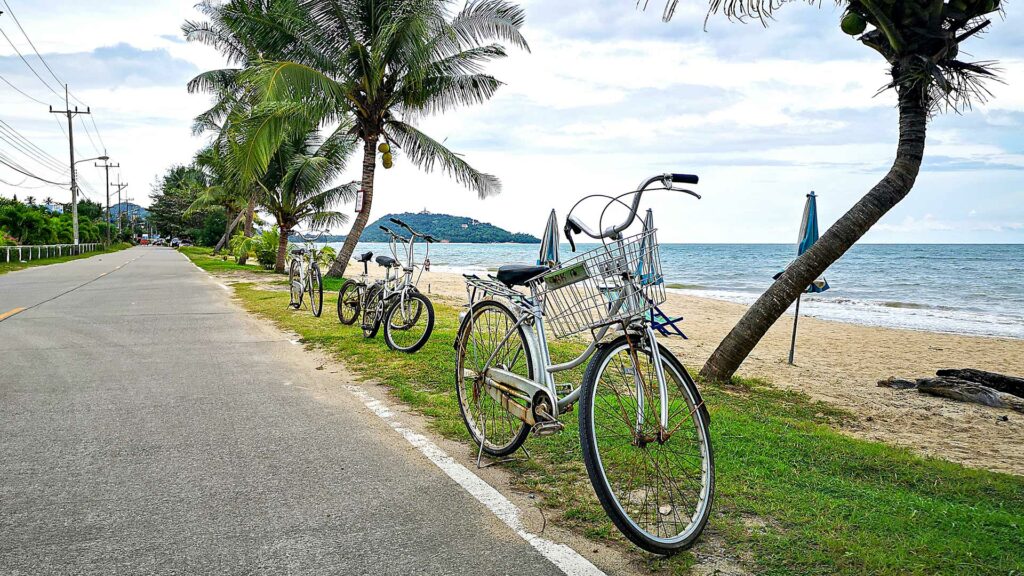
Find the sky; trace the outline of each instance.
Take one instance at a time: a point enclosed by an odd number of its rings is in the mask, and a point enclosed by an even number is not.
[[[394,170],[378,169],[372,219],[391,212],[422,211],[470,216],[514,231],[541,234],[551,208],[562,218],[585,195],[624,193],[648,176],[669,171],[700,174],[702,201],[662,191],[646,195],[643,204],[654,209],[661,242],[795,242],[806,193],[816,190],[822,227],[834,222],[883,176],[893,161],[897,135],[895,94],[879,91],[888,78],[883,59],[839,31],[840,11],[827,2],[820,8],[793,2],[782,7],[768,28],[712,17],[704,27],[704,3],[683,1],[670,24],[660,21],[661,0],[651,0],[648,11],[638,11],[631,0],[526,0],[528,52],[510,48],[510,57],[488,68],[504,85],[490,102],[418,121],[421,129],[464,156],[473,165],[502,179],[503,193],[484,201],[443,174],[425,174],[396,154]],[[108,0],[99,4],[65,0],[0,0],[0,74],[9,84],[0,82],[0,153],[35,174],[60,183],[67,180],[66,118],[48,112],[65,109],[60,79],[93,114],[75,118],[76,160],[102,155],[104,148],[116,164],[110,179],[128,183],[126,194],[146,206],[153,183],[170,165],[187,163],[206,140],[191,134],[191,119],[209,105],[209,96],[187,94],[185,83],[198,72],[225,66],[215,50],[182,40],[181,23],[199,17],[192,0]],[[924,168],[913,192],[866,235],[865,242],[1021,243],[1024,236],[1024,9],[996,19],[989,34],[969,41],[961,51],[976,60],[999,60],[1002,83],[991,83],[991,99],[962,114],[942,114],[931,121]],[[0,165],[0,195],[69,201],[68,188],[43,184]],[[78,170],[87,198],[102,202],[105,172],[84,161]],[[45,68],[10,15],[12,11],[53,73]],[[594,221],[600,205],[588,202],[580,208],[583,218]],[[358,179],[359,158],[354,159],[344,181]],[[25,139],[52,157],[41,161]]]

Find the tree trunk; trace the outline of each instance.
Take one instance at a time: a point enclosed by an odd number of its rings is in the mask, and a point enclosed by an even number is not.
[[[230,239],[232,233],[239,223],[244,215],[244,212],[239,212],[238,216],[235,216],[233,221],[230,222],[226,229],[224,234],[215,247],[213,253],[216,254],[227,244]],[[229,219],[230,221],[230,211],[228,211]]]
[[[246,212],[246,220],[244,230],[244,234],[246,238],[251,238],[253,235],[253,226],[255,206],[255,193],[250,196]],[[246,253],[241,256],[237,262],[241,265],[245,265],[247,262],[248,254]]]
[[[361,187],[363,194],[362,210],[358,213],[355,220],[337,257],[327,274],[328,277],[340,277],[344,276],[349,261],[354,251],[360,237],[368,221],[372,203],[378,136],[374,136],[364,139],[364,154]]]
[[[794,261],[766,292],[756,301],[720,344],[701,370],[701,376],[710,381],[729,381],[740,365],[772,326],[806,288],[849,249],[883,216],[911,191],[920,170],[925,146],[928,108],[926,95],[922,88],[900,88],[899,93],[899,141],[895,162],[888,174],[846,213],[829,228],[812,247]]]
[[[281,227],[279,231],[280,233],[278,251],[274,268],[275,272],[281,273],[285,273],[285,262],[287,253],[288,241],[290,234],[290,228],[288,229]]]

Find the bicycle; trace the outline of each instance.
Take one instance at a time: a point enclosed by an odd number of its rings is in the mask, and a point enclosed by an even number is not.
[[[384,226],[379,226],[389,237],[389,247],[394,257],[378,256],[376,262],[385,268],[385,279],[367,286],[367,263],[372,254],[365,254],[359,259],[364,265],[364,273],[357,281],[346,281],[339,291],[339,319],[345,324],[353,323],[361,310],[364,337],[374,337],[382,324],[386,343],[391,349],[409,353],[417,352],[430,337],[434,324],[434,311],[430,300],[416,289],[419,277],[413,282],[413,274],[417,266],[414,249],[416,238],[422,238],[428,243],[427,256],[429,256],[429,244],[436,240],[431,236],[417,232],[400,220],[392,217],[391,221],[404,227],[411,233],[408,240]],[[398,245],[403,247],[406,262],[402,267],[402,276],[398,275],[399,260]],[[421,323],[424,312],[427,320]]]
[[[668,555],[691,546],[708,522],[714,494],[714,470],[708,412],[697,387],[680,361],[658,342],[647,313],[666,298],[655,230],[645,222],[640,233],[627,237],[622,234],[634,222],[641,197],[646,190],[671,190],[701,196],[672,184],[698,184],[696,175],[666,174],[647,179],[637,189],[615,197],[598,194],[581,199],[570,212],[563,231],[575,253],[574,235],[585,234],[602,245],[554,266],[501,266],[495,276],[466,275],[468,307],[461,315],[456,343],[456,388],[463,420],[478,449],[478,467],[483,454],[501,459],[517,451],[531,432],[544,437],[565,429],[561,418],[579,402],[579,433],[585,468],[599,501],[614,524],[630,541],[649,552]],[[625,206],[630,212],[623,223],[594,231],[571,213],[585,200],[595,197],[608,199],[600,220],[612,205]],[[548,329],[556,339],[590,331],[591,340],[585,350],[571,361],[555,364],[548,349]],[[580,366],[587,362],[581,384],[556,384],[555,375]],[[621,200],[632,193],[631,205]]]
[[[292,256],[289,268],[290,306],[295,309],[302,307],[305,293],[310,293],[310,306],[314,316],[318,317],[322,314],[323,294],[322,277],[318,262],[320,254],[314,243],[328,231],[320,231],[316,237],[311,239],[299,234],[306,247],[289,251]]]

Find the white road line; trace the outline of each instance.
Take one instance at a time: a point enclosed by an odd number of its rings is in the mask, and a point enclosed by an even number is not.
[[[394,414],[387,405],[376,399],[358,386],[349,385],[345,387],[362,401],[364,405],[385,421],[446,474],[486,507],[500,520],[530,544],[540,553],[568,576],[605,576],[601,570],[570,547],[551,541],[526,531],[523,526],[519,508],[498,491],[448,455],[428,438],[409,429],[393,418]]]

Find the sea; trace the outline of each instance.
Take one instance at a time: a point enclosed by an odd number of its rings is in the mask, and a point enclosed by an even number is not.
[[[801,302],[800,315],[866,325],[969,335],[1024,339],[1024,245],[857,244],[823,274],[831,289],[821,294],[804,295]],[[660,244],[664,277],[671,292],[750,305],[773,282],[772,277],[795,258],[795,246],[780,244]],[[492,272],[502,264],[534,264],[540,245],[516,244],[431,244],[431,270],[479,274]],[[356,251],[389,254],[387,244],[361,243]],[[567,243],[559,249],[564,260],[572,254]],[[578,253],[596,245],[577,245]]]

